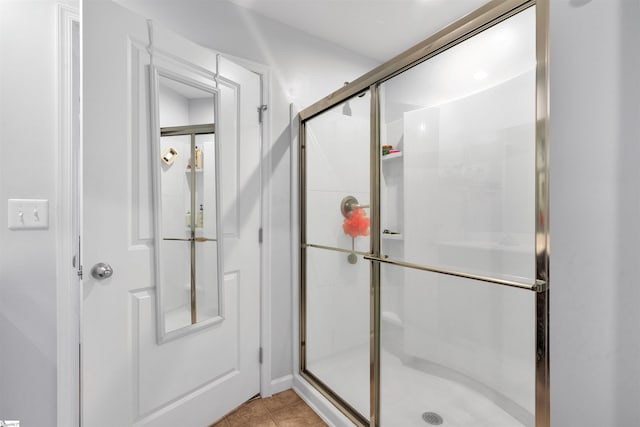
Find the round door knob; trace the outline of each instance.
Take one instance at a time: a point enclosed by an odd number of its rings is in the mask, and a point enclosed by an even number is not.
[[[91,272],[92,277],[98,280],[105,279],[111,277],[113,273],[113,269],[109,264],[103,263],[97,263],[92,267]]]

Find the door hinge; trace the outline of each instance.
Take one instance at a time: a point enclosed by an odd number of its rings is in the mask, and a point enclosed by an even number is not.
[[[259,243],[261,244],[263,241],[263,228],[259,228],[258,239]]]
[[[263,350],[261,346],[259,349],[259,363],[262,364],[263,362]]]
[[[83,278],[83,271],[81,255],[81,236],[78,236],[77,248],[77,252],[73,257],[72,264],[74,268],[77,268],[77,275],[81,281]]]
[[[264,104],[262,105],[261,105],[257,108],[259,117],[259,123],[263,123],[263,115],[266,110],[267,110],[267,106],[268,105]]]

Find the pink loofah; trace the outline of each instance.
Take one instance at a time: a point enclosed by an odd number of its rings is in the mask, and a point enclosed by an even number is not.
[[[352,210],[344,220],[343,225],[343,229],[344,233],[354,238],[358,236],[368,236],[369,232],[370,220],[366,216],[366,214],[362,208],[357,207]]]

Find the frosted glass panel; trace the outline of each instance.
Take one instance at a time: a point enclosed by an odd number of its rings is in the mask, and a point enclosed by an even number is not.
[[[419,264],[452,269],[494,277],[532,282],[534,278],[535,176],[535,7],[529,9],[497,25],[388,81],[381,85],[382,138],[383,152],[381,159],[381,225],[383,253],[393,258]]]
[[[320,249],[308,248],[307,254],[306,297],[306,369],[330,388],[365,417],[369,415],[369,300],[369,263],[360,260],[355,265],[348,262],[344,253]]]
[[[411,269],[381,264],[381,426],[425,427],[422,415],[426,412],[432,412],[442,417],[445,426],[530,427],[534,426],[535,392],[535,294],[527,291]]]
[[[369,251],[369,232],[368,221],[370,214],[369,204],[370,194],[370,98],[368,91],[306,122],[307,235],[307,243],[347,249],[352,249],[352,244],[356,251]],[[341,201],[348,196],[354,196],[363,208],[357,211],[358,218],[345,218],[341,212]]]

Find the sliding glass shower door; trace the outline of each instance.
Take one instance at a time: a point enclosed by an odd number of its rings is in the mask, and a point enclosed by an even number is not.
[[[531,8],[380,84],[381,144],[386,147],[381,156],[381,253],[396,264],[381,264],[380,420],[382,426],[425,426],[425,422],[442,420],[451,426],[534,426],[535,402],[535,294],[519,286],[535,282],[535,8]]]
[[[304,299],[305,303],[303,353],[303,372],[310,381],[318,384],[334,398],[351,408],[356,417],[366,421],[369,417],[369,386],[370,382],[369,361],[370,323],[369,263],[362,260],[362,255],[370,252],[370,212],[370,152],[369,95],[366,91],[321,114],[306,125],[305,162],[306,212],[303,229],[305,234]]]
[[[341,96],[334,94],[301,112],[301,347],[301,374],[357,425],[417,427],[440,425],[463,427],[548,427],[548,237],[545,38],[536,31],[545,13],[532,1],[508,1],[492,4],[445,33],[363,76]]]

